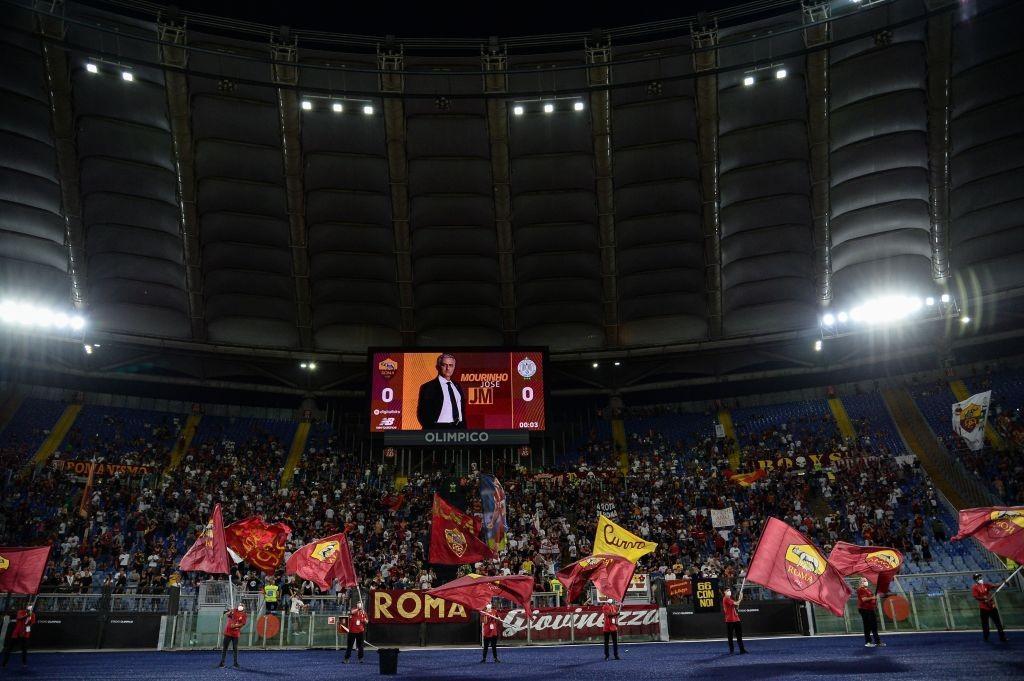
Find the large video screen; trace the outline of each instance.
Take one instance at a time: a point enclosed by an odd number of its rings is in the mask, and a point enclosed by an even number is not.
[[[544,350],[533,349],[465,351],[439,349],[430,351],[380,350],[371,351],[371,374],[370,429],[374,432],[433,430],[513,430],[544,431],[545,425]]]

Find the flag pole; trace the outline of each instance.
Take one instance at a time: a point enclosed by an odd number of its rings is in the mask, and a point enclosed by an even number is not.
[[[228,574],[229,590],[229,604],[232,609],[236,606],[234,606],[233,581],[230,569]]]
[[[1020,573],[1024,565],[1021,565],[1005,579],[995,591],[997,593],[1015,576]]]

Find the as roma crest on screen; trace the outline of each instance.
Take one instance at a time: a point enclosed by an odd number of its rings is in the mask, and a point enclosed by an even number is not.
[[[10,560],[0,554],[0,572],[5,571],[10,568]]]
[[[895,551],[886,549],[881,551],[871,552],[864,559],[865,563],[875,569],[881,571],[888,571],[898,569],[901,564],[901,560]]]
[[[397,371],[399,366],[397,361],[389,357],[384,359],[378,363],[378,371],[382,377],[389,380],[394,376]]]
[[[336,562],[340,549],[340,543],[336,540],[321,542],[316,545],[311,553],[311,557],[319,561],[330,564]]]
[[[988,526],[987,530],[990,537],[997,538],[1007,537],[1017,533],[1024,529],[1024,512],[1015,510],[992,511],[991,517],[992,521]]]
[[[449,528],[445,530],[445,540],[449,547],[457,556],[462,557],[466,551],[468,544],[466,538],[459,530]]]
[[[803,590],[816,583],[825,571],[826,567],[826,562],[817,549],[808,544],[790,544],[787,548],[785,556],[786,563],[785,567],[786,575],[791,585],[798,590]]]

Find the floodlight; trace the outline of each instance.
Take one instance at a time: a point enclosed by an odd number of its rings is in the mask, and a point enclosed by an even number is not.
[[[546,103],[543,107],[543,111],[546,113],[552,113],[554,110],[554,105],[550,103]]]
[[[755,79],[752,75],[749,75],[744,77],[743,81],[743,85],[747,87],[754,85]]]
[[[780,69],[776,70],[775,75],[776,79],[782,79],[786,78],[787,74],[787,70],[784,68],[778,68]]]
[[[314,370],[317,368],[317,364],[315,362],[311,362],[307,365],[310,370]]]
[[[849,320],[849,315],[844,311],[838,313],[837,318],[840,323],[845,323]]]
[[[965,316],[960,319],[961,323],[966,325],[967,324],[971,322],[971,318],[969,316]]]
[[[74,315],[70,320],[70,325],[73,330],[79,330],[83,329],[86,323],[84,318],[78,315]]]
[[[931,296],[928,296],[925,300],[925,304],[928,306],[934,306],[935,302],[935,298]]]
[[[830,313],[826,313],[822,318],[822,323],[827,326],[833,326],[837,320],[834,315]]]
[[[366,115],[372,115],[374,112],[374,107],[371,105],[367,104],[362,107],[362,112]]]
[[[517,116],[520,116],[524,114],[524,107],[521,105],[515,105],[513,108],[513,114]]]
[[[575,101],[573,107],[575,112],[576,111],[583,111],[584,109],[584,103],[581,101]]]
[[[599,364],[598,362],[593,362],[592,364],[592,368],[598,368]]]
[[[332,105],[332,110],[337,113],[339,113],[343,112],[343,104],[339,102],[334,102]]]
[[[93,74],[97,74],[99,70],[97,65],[92,62],[88,62],[86,65],[87,72]]]
[[[951,300],[951,296],[947,293],[945,293],[941,295],[940,299],[942,303],[949,303]]]
[[[308,100],[303,100],[301,103],[301,108],[306,111],[308,111],[312,110],[313,106],[312,101]]]
[[[614,361],[614,366],[621,366],[621,361]]]
[[[89,344],[85,344],[83,347],[84,351],[87,355],[89,355],[93,354],[93,346]]]
[[[132,71],[124,70],[121,75],[123,80],[129,82],[133,82],[134,78]]]
[[[815,341],[814,346],[814,350],[818,352],[822,351],[823,343],[821,339]]]

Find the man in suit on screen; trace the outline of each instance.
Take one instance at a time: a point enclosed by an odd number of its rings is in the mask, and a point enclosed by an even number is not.
[[[420,386],[417,408],[417,419],[423,429],[466,429],[465,410],[466,403],[462,389],[453,379],[456,363],[455,357],[447,352],[438,356],[436,363],[437,377]]]

